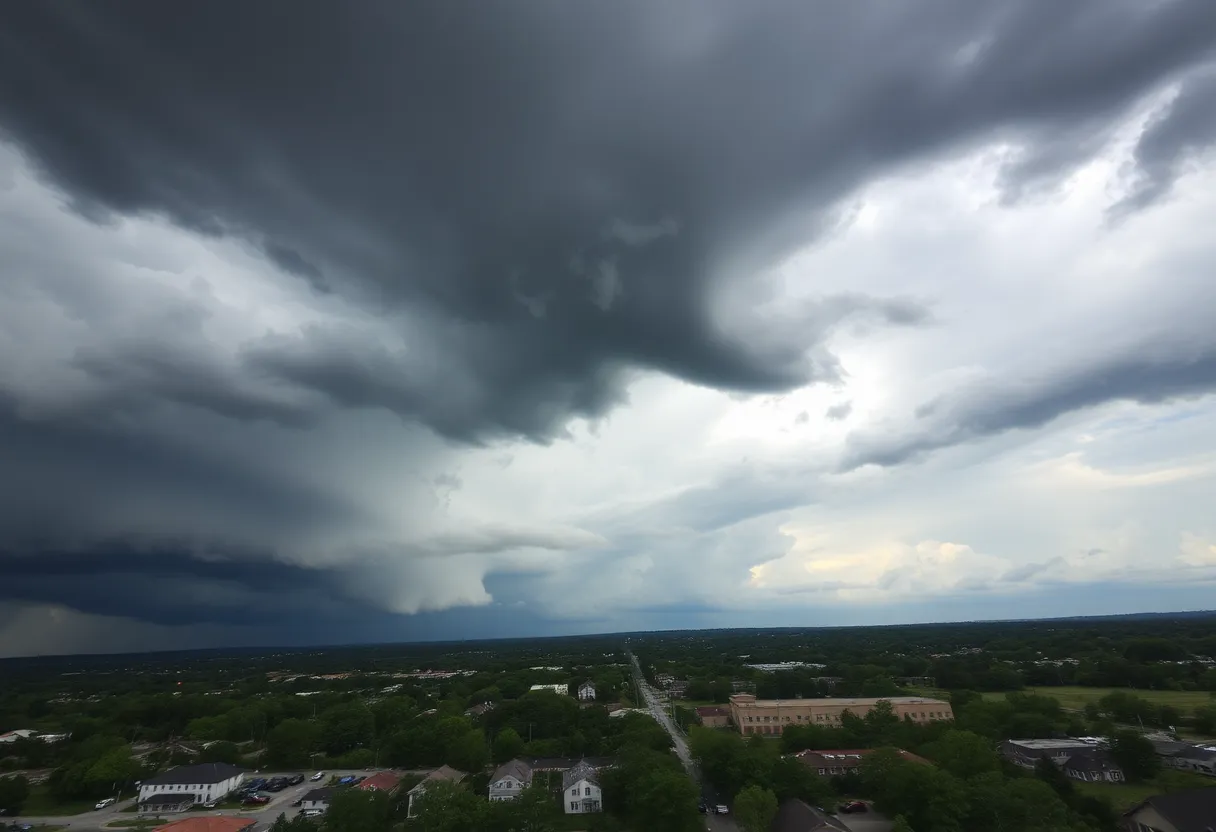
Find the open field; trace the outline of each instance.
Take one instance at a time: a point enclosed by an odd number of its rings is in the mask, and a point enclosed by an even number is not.
[[[54,799],[45,785],[31,786],[29,797],[22,806],[22,815],[34,817],[38,816],[57,817],[80,814],[94,810],[96,800],[86,800],[59,802]]]
[[[1082,710],[1089,702],[1096,702],[1111,692],[1120,691],[1133,694],[1158,705],[1169,705],[1184,713],[1190,713],[1197,707],[1216,703],[1207,691],[1180,691],[1146,690],[1122,688],[1065,686],[1061,687],[1041,687],[1027,688],[1026,691],[1058,699],[1065,709]],[[917,695],[948,699],[949,691],[927,688],[909,688]],[[1004,699],[1005,692],[987,692],[982,694],[985,699]]]

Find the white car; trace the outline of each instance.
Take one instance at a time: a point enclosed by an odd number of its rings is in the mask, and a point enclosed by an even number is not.
[[[325,775],[324,772],[318,771],[314,775],[310,777],[310,781],[319,781],[323,779]]]
[[[318,817],[324,814],[323,810],[317,809],[309,809],[302,812],[304,817],[312,818],[313,817]]]
[[[115,802],[115,798],[107,798],[98,802],[95,806],[95,810],[100,810],[105,808],[109,806]]]
[[[716,805],[716,814],[728,814],[730,809],[725,805]]]

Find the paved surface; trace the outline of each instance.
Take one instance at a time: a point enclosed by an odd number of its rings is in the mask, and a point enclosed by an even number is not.
[[[837,815],[838,819],[844,823],[853,832],[890,832],[893,826],[893,821],[872,809],[865,813]]]
[[[699,770],[689,751],[685,735],[672,720],[661,696],[646,682],[637,659],[630,652],[629,657],[632,664],[635,682],[641,692],[645,705],[653,717],[671,735],[677,755],[691,778],[701,791],[706,795],[706,788],[703,784]],[[739,828],[730,815],[707,814],[702,816],[707,832],[739,832]],[[859,830],[859,832],[888,832],[876,830]],[[711,810],[716,803],[712,800],[708,800]]]
[[[326,780],[314,783],[306,779],[304,783],[289,787],[278,793],[261,792],[272,799],[266,806],[196,812],[162,816],[165,823],[182,818],[201,815],[234,816],[253,817],[259,821],[253,832],[263,829],[274,821],[282,813],[286,813],[289,818],[299,811],[292,803],[308,791],[326,785],[330,776],[369,775],[375,772],[367,770],[335,770],[326,772]],[[104,825],[117,820],[137,818],[139,814],[121,811],[134,804],[135,799],[128,799],[101,810],[90,811],[76,815],[56,817],[26,816],[4,819],[5,825],[12,822],[51,825],[67,825],[72,832],[96,832],[107,829],[116,829]],[[312,772],[258,772],[251,772],[246,778],[284,776],[301,773],[311,777]]]

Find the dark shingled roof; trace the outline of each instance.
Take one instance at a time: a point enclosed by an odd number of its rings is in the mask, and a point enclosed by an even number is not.
[[[1125,814],[1124,817],[1131,817],[1145,806],[1150,806],[1180,832],[1205,832],[1216,828],[1216,787],[1202,789],[1150,797]]]
[[[303,795],[300,802],[321,802],[328,803],[332,794],[334,789],[330,787],[313,789]]]
[[[174,768],[159,775],[143,780],[141,785],[202,785],[219,783],[246,772],[244,769],[225,763],[206,763],[197,765]]]
[[[770,827],[770,832],[826,832],[849,832],[848,828],[838,820],[799,800],[791,799],[782,804]]]

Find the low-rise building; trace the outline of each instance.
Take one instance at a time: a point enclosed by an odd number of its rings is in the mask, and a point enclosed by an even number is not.
[[[368,777],[356,786],[357,789],[365,791],[381,791],[389,793],[396,789],[402,779],[400,775],[390,771],[382,771]]]
[[[243,769],[224,763],[206,763],[197,765],[177,767],[141,781],[138,800],[141,806],[156,795],[191,795],[193,802],[204,803],[223,798],[236,789],[245,773]]]
[[[324,787],[323,788],[313,789],[304,794],[301,799],[300,806],[301,810],[312,810],[327,811],[329,807],[334,788]]]
[[[1072,779],[1087,782],[1123,782],[1125,778],[1121,769],[1105,749],[1095,749],[1071,755],[1061,766],[1065,774]]]
[[[794,725],[839,726],[844,713],[848,712],[858,717],[864,717],[880,702],[889,702],[896,716],[920,722],[951,720],[953,716],[950,704],[942,700],[917,697],[835,698],[817,698],[782,700],[758,700],[753,694],[732,694],[730,698],[730,713],[735,726],[745,735],[781,735],[785,728]]]
[[[407,817],[414,817],[416,801],[425,792],[427,787],[437,782],[444,781],[458,783],[465,778],[466,774],[448,766],[444,765],[429,774],[408,792]]]
[[[602,794],[597,769],[584,761],[580,761],[577,765],[563,773],[562,782],[563,806],[566,814],[598,813],[602,811]]]
[[[1096,738],[1037,739],[1013,739],[1004,741],[999,748],[1001,755],[1020,767],[1033,768],[1040,759],[1046,758],[1062,768],[1073,755],[1093,751],[1101,747],[1101,741]]]
[[[1182,770],[1203,774],[1210,776],[1216,776],[1216,746],[1194,745],[1181,750],[1174,754],[1172,760],[1172,767]]]
[[[589,680],[583,682],[578,689],[578,699],[581,701],[594,701],[596,697],[596,692],[594,684]]]
[[[545,690],[553,692],[563,696],[568,695],[568,684],[535,684],[530,687],[530,692],[535,691],[540,691]]]
[[[855,771],[869,754],[873,753],[874,749],[838,749],[834,750],[806,750],[792,755],[819,776],[828,777],[845,775]],[[897,751],[904,760],[930,765],[928,760],[901,749]]]
[[[188,811],[196,801],[196,795],[189,793],[166,793],[153,794],[138,802],[138,813],[156,815],[178,813]]]
[[[533,773],[531,766],[523,759],[514,759],[498,767],[491,776],[488,796],[490,801],[504,801],[516,799],[532,783]]]
[[[37,736],[37,732],[30,729],[14,729],[0,734],[0,743],[13,743],[19,740],[33,738]]]
[[[251,829],[257,822],[254,818],[223,816],[199,816],[172,821],[164,825],[155,827],[153,832],[240,832]]]
[[[800,800],[791,799],[782,803],[769,828],[771,832],[850,832],[849,828],[840,820]]]
[[[1123,815],[1122,826],[1129,832],[1211,832],[1216,826],[1216,787],[1150,797],[1138,804]]]
[[[728,727],[730,723],[730,712],[726,707],[718,706],[701,706],[694,709],[698,720],[702,726],[712,728],[721,728]]]

